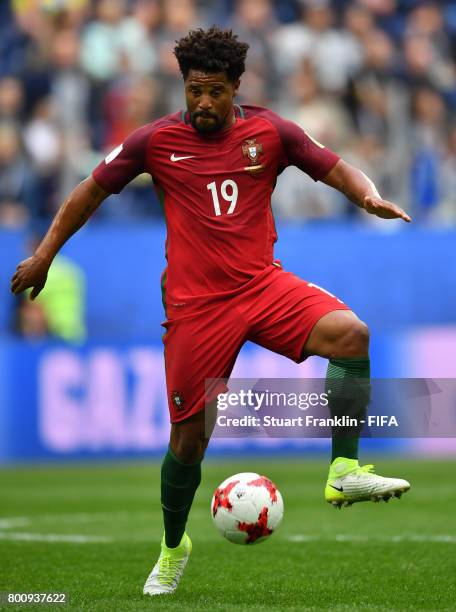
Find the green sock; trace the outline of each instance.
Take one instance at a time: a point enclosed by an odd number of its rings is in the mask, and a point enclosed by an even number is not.
[[[365,418],[370,398],[370,361],[368,356],[363,358],[353,358],[329,359],[326,382],[326,391],[328,395],[329,408],[332,417],[340,417],[345,416],[361,420]],[[357,459],[358,453],[359,435],[364,425],[360,424],[356,427],[332,427],[332,461],[338,457]]]
[[[161,502],[163,511],[166,546],[173,548],[178,546],[184,533],[187,520],[194,496],[201,480],[201,462],[194,464],[184,464],[178,460],[169,448],[162,465],[161,472]]]

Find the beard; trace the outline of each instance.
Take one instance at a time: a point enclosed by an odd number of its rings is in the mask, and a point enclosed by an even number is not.
[[[224,124],[224,121],[218,117],[210,113],[196,112],[191,114],[190,118],[191,124],[199,133],[204,134],[208,134],[215,133],[221,130]],[[211,120],[209,122],[203,123],[197,120],[200,118],[206,118]]]

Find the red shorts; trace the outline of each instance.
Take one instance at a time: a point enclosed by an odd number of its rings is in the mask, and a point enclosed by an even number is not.
[[[298,363],[304,360],[303,350],[311,330],[321,317],[334,310],[350,310],[341,300],[317,286],[307,282],[275,265],[271,265],[243,286],[241,291],[230,293],[228,298],[221,298],[201,305],[190,313],[166,321],[163,325],[167,330],[164,335],[166,380],[171,422],[179,422],[203,409],[205,405],[205,380],[209,378],[229,378],[239,352],[246,341],[251,341],[277,353],[288,357]]]

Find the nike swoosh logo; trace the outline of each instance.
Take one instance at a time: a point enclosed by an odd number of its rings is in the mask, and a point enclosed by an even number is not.
[[[340,492],[343,492],[343,487],[337,487],[333,485],[328,485],[330,486],[334,489]]]
[[[170,157],[171,162],[175,162],[195,157],[194,155],[186,156],[177,156],[173,153]]]

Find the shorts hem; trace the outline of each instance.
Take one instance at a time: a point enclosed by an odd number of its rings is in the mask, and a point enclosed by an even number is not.
[[[177,423],[182,422],[204,410],[205,410],[205,405],[201,406],[202,407],[192,409],[189,411],[181,415],[175,415],[175,416],[170,414],[170,423],[173,424]]]

